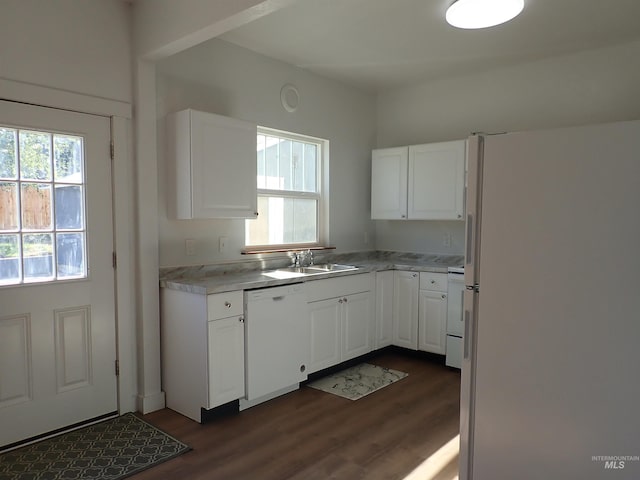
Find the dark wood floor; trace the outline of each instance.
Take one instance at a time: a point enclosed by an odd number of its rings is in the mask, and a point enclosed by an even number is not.
[[[410,376],[354,402],[307,387],[233,415],[202,425],[167,409],[145,415],[144,419],[190,445],[194,450],[130,478],[137,480],[151,479],[266,480],[327,480],[384,479],[401,480],[459,433],[459,372],[425,358],[394,352],[383,352],[369,360],[370,363],[407,372]],[[447,460],[436,475],[420,476],[421,480],[451,480],[457,477],[457,455]]]

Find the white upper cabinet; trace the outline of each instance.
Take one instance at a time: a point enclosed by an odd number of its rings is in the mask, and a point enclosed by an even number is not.
[[[408,218],[413,219],[440,220],[462,220],[464,204],[465,147],[466,140],[409,146],[408,190]]]
[[[372,219],[446,220],[462,220],[464,213],[464,189],[466,140],[456,141],[374,150],[372,156]]]
[[[167,115],[167,137],[169,212],[171,217],[181,219],[233,218],[255,218],[257,214],[257,170],[256,149],[257,127],[253,123],[213,114],[188,109]]]
[[[405,219],[407,212],[407,179],[408,151],[407,147],[372,150],[372,179],[371,202],[371,215],[373,219]]]

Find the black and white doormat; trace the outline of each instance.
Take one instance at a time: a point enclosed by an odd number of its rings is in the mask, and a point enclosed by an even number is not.
[[[77,430],[68,432],[0,455],[0,480],[60,480],[65,479],[120,480],[189,451],[190,447],[149,424],[133,414],[125,415]]]

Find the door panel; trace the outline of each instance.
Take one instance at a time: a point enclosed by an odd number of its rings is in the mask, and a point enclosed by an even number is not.
[[[367,353],[372,350],[372,330],[374,317],[372,313],[373,298],[371,292],[364,292],[357,294],[349,295],[343,299],[342,307],[343,313],[342,325],[343,331],[343,349],[341,361],[345,361]]]
[[[310,356],[308,374],[310,374],[336,364],[340,362],[340,305],[337,298],[333,298],[325,300],[314,302],[308,304],[310,324]]]
[[[47,133],[52,140],[44,148],[51,148],[51,179],[39,187],[41,191],[49,190],[39,209],[30,207],[29,214],[39,211],[38,224],[30,220],[24,213],[0,224],[4,239],[14,238],[23,239],[17,248],[5,245],[1,252],[13,251],[12,265],[3,277],[5,284],[0,291],[0,447],[117,411],[115,364],[115,331],[114,272],[112,265],[113,242],[111,180],[111,164],[109,156],[110,122],[108,118],[9,102],[0,102],[0,128]],[[12,199],[36,202],[45,197],[22,182],[22,189]],[[24,284],[6,285],[15,271],[17,279],[24,273]],[[58,156],[57,151],[76,152],[70,157]],[[84,180],[78,181],[72,171],[81,170]],[[45,245],[37,244],[34,238],[45,238]],[[44,225],[55,225],[55,230],[46,231]],[[5,178],[12,173],[5,169],[0,175]],[[66,145],[65,150],[59,150],[57,141]],[[86,213],[86,227],[82,220],[82,213]],[[19,155],[26,155],[25,150],[16,150]],[[22,180],[19,172],[14,183]]]

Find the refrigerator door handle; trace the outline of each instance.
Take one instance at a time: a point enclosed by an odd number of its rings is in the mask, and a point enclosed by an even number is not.
[[[464,335],[463,339],[464,339],[463,345],[464,347],[463,356],[464,360],[469,358],[469,353],[470,331],[470,312],[467,310],[465,310],[464,315]]]
[[[473,265],[473,215],[468,213],[467,218],[467,224],[466,247],[466,265]]]

